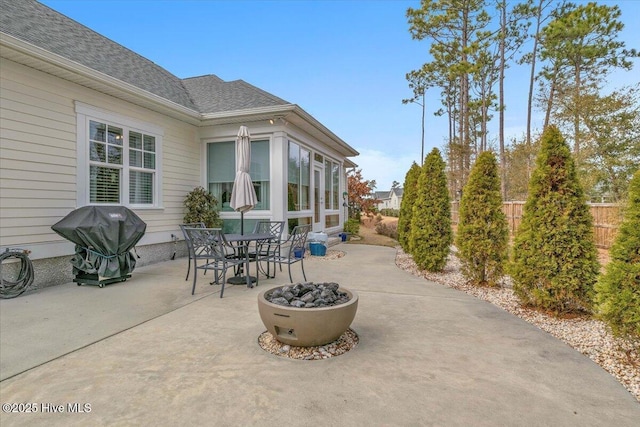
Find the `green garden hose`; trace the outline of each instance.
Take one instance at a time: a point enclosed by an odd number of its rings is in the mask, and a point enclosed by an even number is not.
[[[34,272],[33,265],[29,257],[29,251],[20,249],[11,249],[7,248],[5,252],[0,255],[0,298],[5,299],[14,298],[22,294],[34,282]],[[20,260],[20,270],[15,280],[7,280],[2,272],[5,261],[14,258]]]

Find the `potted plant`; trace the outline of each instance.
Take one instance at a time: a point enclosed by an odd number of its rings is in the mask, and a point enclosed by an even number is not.
[[[184,204],[186,211],[184,218],[184,223],[193,223],[202,222],[209,228],[222,227],[222,221],[219,216],[218,205],[217,200],[210,192],[206,191],[203,187],[199,186],[186,195],[184,202]]]

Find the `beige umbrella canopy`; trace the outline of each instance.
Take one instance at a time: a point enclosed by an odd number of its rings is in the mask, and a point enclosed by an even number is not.
[[[236,174],[231,196],[230,205],[235,211],[241,212],[241,233],[243,234],[244,230],[243,226],[244,218],[244,212],[249,211],[255,207],[257,203],[257,198],[253,184],[249,173],[251,162],[251,156],[250,135],[248,127],[241,125],[236,140]]]

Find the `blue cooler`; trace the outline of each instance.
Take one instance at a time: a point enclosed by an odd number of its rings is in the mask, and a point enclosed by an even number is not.
[[[315,242],[310,242],[309,244],[311,256],[325,256],[326,254],[326,247],[323,243]]]

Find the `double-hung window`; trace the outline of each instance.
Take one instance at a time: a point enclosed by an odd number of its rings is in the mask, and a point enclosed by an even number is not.
[[[89,203],[96,204],[153,205],[156,192],[156,146],[156,137],[145,133],[98,121],[90,120],[89,127],[89,161],[90,165],[89,178]]]
[[[160,207],[160,190],[161,136],[156,129],[145,129],[144,124],[129,121],[125,118],[95,110],[90,107],[77,104],[78,116],[79,153],[78,200],[80,205],[91,204],[113,204],[139,208],[150,207]]]

